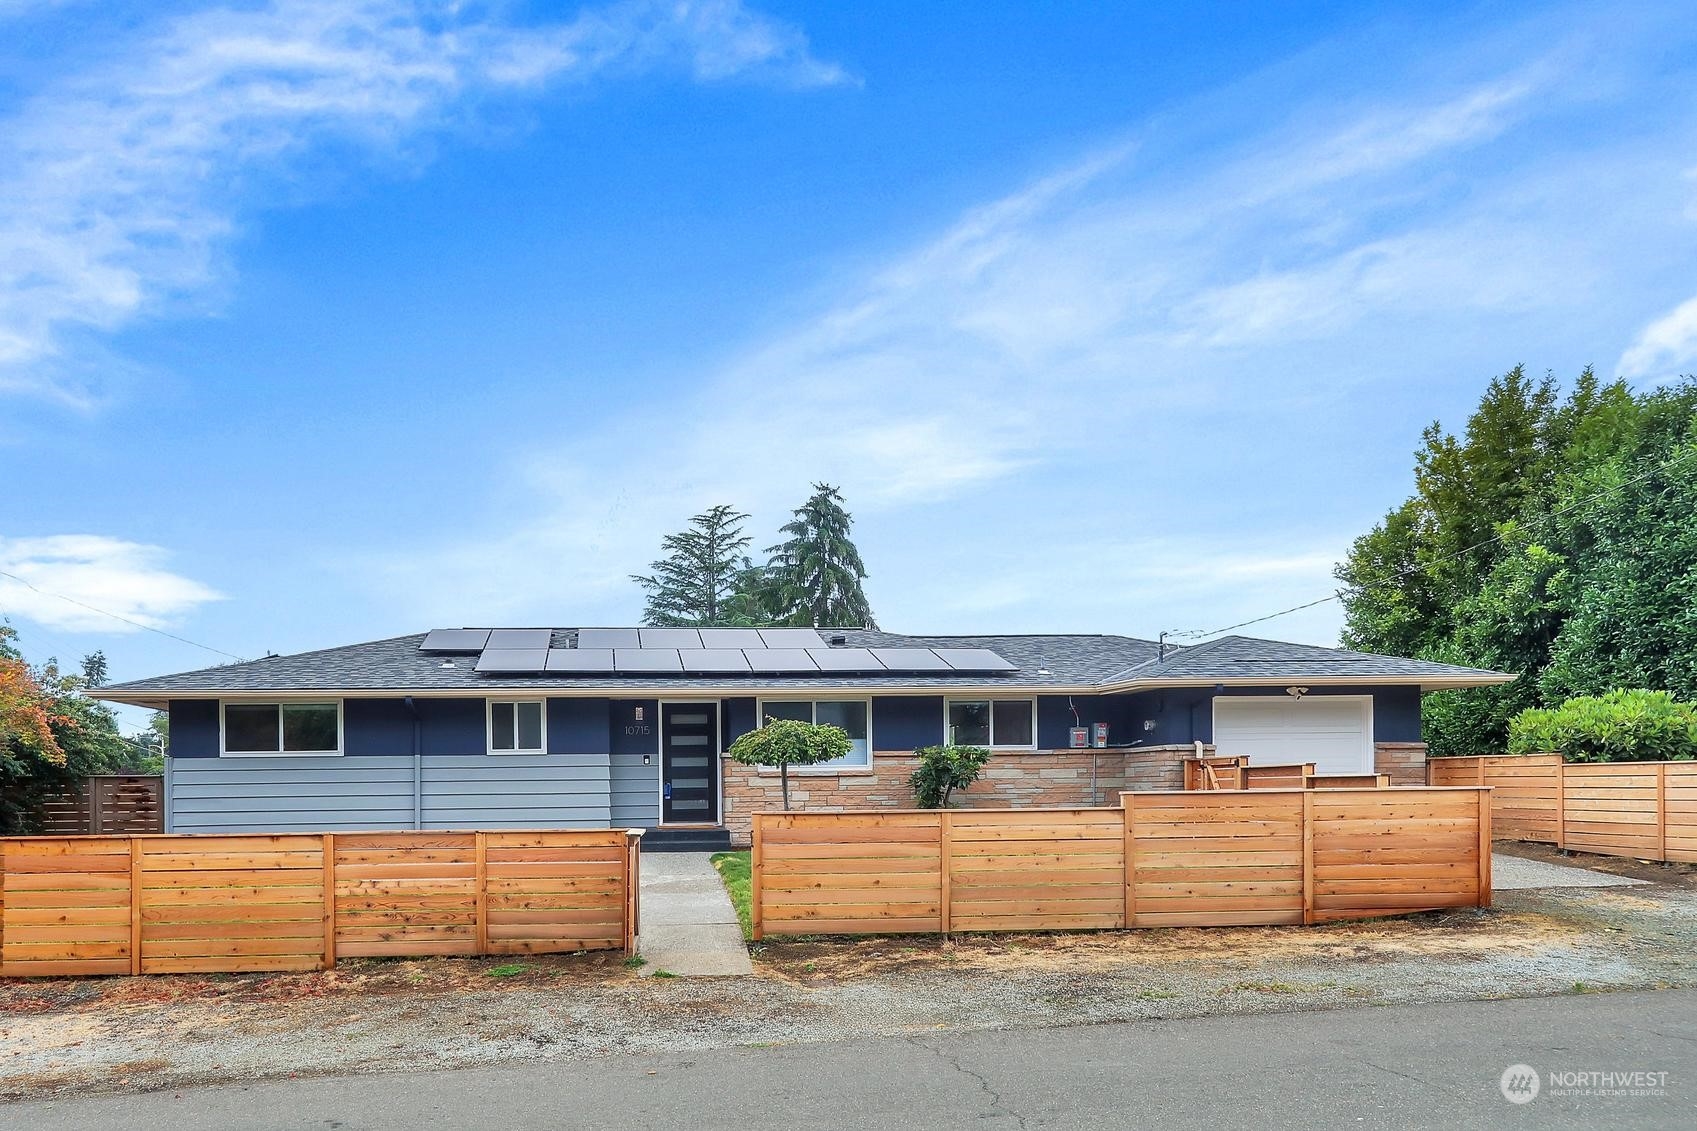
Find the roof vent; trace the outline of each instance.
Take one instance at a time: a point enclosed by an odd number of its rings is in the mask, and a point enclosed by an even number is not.
[[[455,661],[451,659],[444,659],[440,665],[441,668],[446,669],[452,669],[456,667]]]
[[[829,637],[829,644],[833,646],[839,646],[847,644],[846,636],[840,634]]]

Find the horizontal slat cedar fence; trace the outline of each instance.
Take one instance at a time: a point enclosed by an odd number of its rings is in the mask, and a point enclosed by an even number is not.
[[[298,971],[332,967],[338,957],[546,953],[598,949],[635,949],[639,834],[604,830],[505,831],[0,838],[0,976]]]
[[[1434,785],[1487,785],[1493,788],[1493,812],[1499,837],[1547,843],[1566,849],[1660,861],[1697,862],[1697,762],[1586,763],[1564,764],[1560,754],[1519,756],[1503,755],[1432,759],[1428,763],[1428,781]]]
[[[1316,773],[1315,763],[1292,763],[1288,764],[1248,764],[1243,769],[1243,786],[1247,789],[1304,789],[1307,777]]]
[[[1489,789],[1412,787],[1407,789],[1243,790],[1125,793],[1118,808],[758,814],[754,815],[752,905],[754,935],[924,933],[1312,923],[1490,903]]]
[[[114,835],[160,833],[164,832],[163,779],[156,775],[101,775],[88,777],[65,792],[49,798],[43,805],[43,835]]]

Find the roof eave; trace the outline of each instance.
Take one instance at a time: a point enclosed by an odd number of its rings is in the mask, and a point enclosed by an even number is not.
[[[1149,690],[1202,687],[1263,687],[1300,680],[1306,686],[1418,686],[1423,691],[1451,690],[1507,684],[1519,677],[1506,673],[1478,672],[1447,675],[1400,674],[1336,676],[1330,675],[1265,675],[1257,677],[1155,677],[1133,680],[1113,680],[1098,686],[1099,693],[1119,693]]]

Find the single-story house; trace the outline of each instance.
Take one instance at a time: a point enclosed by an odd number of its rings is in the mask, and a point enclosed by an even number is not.
[[[853,750],[837,763],[792,772],[792,799],[799,808],[907,807],[914,749],[947,742],[988,746],[995,752],[984,776],[961,799],[975,805],[1109,805],[1122,788],[1179,788],[1184,757],[1214,751],[1269,762],[1312,761],[1325,773],[1388,772],[1397,784],[1422,780],[1421,693],[1502,683],[1513,676],[1472,668],[1231,635],[1186,648],[1114,635],[909,636],[874,630],[611,628],[447,629],[110,685],[89,692],[96,698],[168,711],[167,830],[179,832],[613,826],[655,829],[654,840],[702,845],[747,840],[751,812],[780,805],[776,771],[738,765],[722,755],[737,737],[775,716],[836,724],[848,732]]]

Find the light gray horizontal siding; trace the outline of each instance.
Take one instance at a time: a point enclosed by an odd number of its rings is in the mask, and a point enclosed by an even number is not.
[[[402,830],[414,828],[413,758],[348,756],[336,758],[174,759],[171,764],[169,805],[173,832],[245,832]],[[428,755],[422,759],[422,827],[427,828],[609,827],[610,823],[610,779],[607,755],[540,755],[536,756]]]
[[[604,755],[573,755],[432,756],[424,759],[423,790],[424,825],[428,828],[607,827],[610,823],[608,756]]]
[[[641,754],[612,754],[610,769],[610,803],[612,823],[617,826],[653,826],[659,824],[659,760],[656,755],[650,764],[643,766]]]
[[[178,833],[219,832],[332,831],[410,829],[413,821],[411,760],[382,757],[307,758],[177,759],[172,763],[171,830]]]

